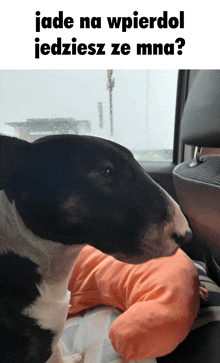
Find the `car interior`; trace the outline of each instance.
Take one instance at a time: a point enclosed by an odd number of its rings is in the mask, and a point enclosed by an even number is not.
[[[220,70],[180,70],[176,73],[177,86],[175,92],[172,96],[175,100],[175,107],[173,128],[171,132],[173,145],[171,159],[166,158],[162,160],[145,158],[137,159],[146,172],[172,196],[180,206],[189,223],[193,233],[192,239],[181,247],[188,256],[194,261],[198,272],[201,285],[205,287],[210,295],[206,300],[201,299],[200,311],[191,331],[187,337],[173,352],[166,356],[140,360],[137,362],[148,363],[216,363],[220,361],[220,101]],[[62,342],[67,355],[83,351],[85,363],[124,363],[128,362],[114,351],[108,339],[108,332],[112,323],[121,313],[117,308],[100,306],[83,312],[68,320],[63,333]],[[70,128],[76,132],[89,134],[92,126],[83,118],[84,124],[68,118],[57,119],[53,114],[50,118],[50,129],[45,129],[45,123],[40,126],[44,128],[45,134],[58,132],[58,126],[53,128],[53,123],[65,121],[66,128]],[[31,124],[31,119],[25,120],[14,119],[13,123],[9,120],[8,125],[16,129],[17,135],[31,141],[30,136],[26,122]],[[113,83],[114,72],[108,72],[108,80],[107,89],[111,98],[114,93],[113,87],[117,87],[117,78]],[[102,128],[103,112],[102,106],[100,102],[98,106],[99,123]],[[36,137],[42,137],[41,131],[38,125],[32,134]],[[160,109],[160,99],[155,103]],[[156,127],[164,122],[162,118]],[[2,127],[0,133],[6,133]],[[117,110],[113,109],[114,118]]]

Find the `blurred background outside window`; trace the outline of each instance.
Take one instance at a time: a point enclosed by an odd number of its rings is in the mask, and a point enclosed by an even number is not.
[[[0,133],[18,137],[29,141],[33,141],[41,137],[53,134],[78,134],[93,135],[117,142],[130,149],[138,161],[172,161],[177,78],[178,71],[174,70],[24,70],[0,70]]]

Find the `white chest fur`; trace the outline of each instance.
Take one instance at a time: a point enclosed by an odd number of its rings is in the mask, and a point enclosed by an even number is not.
[[[64,324],[67,316],[69,305],[70,293],[67,289],[66,292],[61,300],[56,291],[56,284],[52,285],[47,283],[43,283],[39,288],[40,296],[35,302],[23,310],[22,314],[35,319],[40,326],[45,329],[50,329],[56,332],[59,332],[63,330]]]

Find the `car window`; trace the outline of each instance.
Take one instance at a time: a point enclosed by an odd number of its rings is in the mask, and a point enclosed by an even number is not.
[[[177,78],[177,70],[30,70],[1,70],[0,75],[0,132],[9,135],[32,141],[40,137],[52,134],[86,134],[110,139],[123,145],[130,149],[138,161],[172,161],[174,126]]]

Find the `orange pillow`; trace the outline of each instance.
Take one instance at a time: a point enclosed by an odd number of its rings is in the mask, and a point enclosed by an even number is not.
[[[199,282],[196,269],[191,259],[180,249],[172,256],[155,259],[139,265],[133,265],[120,262],[90,246],[86,246],[81,251],[75,263],[74,268],[69,284],[69,289],[71,293],[69,316],[85,309],[101,304],[115,306],[124,312],[114,321],[110,328],[109,337],[115,351],[128,360],[136,360],[163,356],[173,351],[187,336],[197,315],[200,306],[199,289]]]

